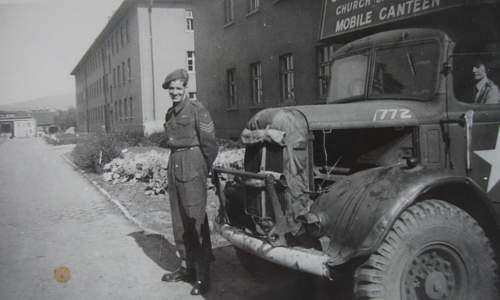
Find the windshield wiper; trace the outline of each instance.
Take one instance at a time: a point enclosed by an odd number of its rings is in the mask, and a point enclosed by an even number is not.
[[[409,66],[411,71],[414,77],[415,75],[416,77],[416,69],[413,57],[406,49],[406,55]]]

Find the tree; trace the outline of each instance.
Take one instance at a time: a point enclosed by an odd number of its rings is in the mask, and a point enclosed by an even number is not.
[[[62,131],[64,131],[71,127],[76,127],[76,109],[74,108],[70,108],[66,110],[59,110],[56,116],[55,117],[55,125],[59,127]]]

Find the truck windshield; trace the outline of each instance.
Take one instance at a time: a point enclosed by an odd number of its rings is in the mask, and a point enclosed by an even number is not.
[[[406,45],[388,48],[379,48],[374,51],[373,60],[373,70],[367,81],[369,60],[368,52],[339,58],[333,61],[329,95],[327,103],[344,102],[351,97],[353,101],[365,97],[369,99],[389,98],[396,99],[428,99],[435,90],[439,51],[436,43],[429,43]]]
[[[358,54],[337,59],[333,61],[329,95],[326,102],[336,102],[336,100],[362,96],[365,94],[365,86],[368,67],[368,52],[364,53]]]

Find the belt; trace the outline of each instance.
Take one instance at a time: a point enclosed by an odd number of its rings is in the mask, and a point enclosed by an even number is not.
[[[184,147],[175,148],[171,149],[171,152],[178,152],[183,151],[195,149],[200,147],[197,145],[194,146]]]

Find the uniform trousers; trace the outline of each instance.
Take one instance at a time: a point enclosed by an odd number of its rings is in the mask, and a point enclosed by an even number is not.
[[[194,269],[198,280],[202,280],[208,276],[209,263],[212,257],[210,236],[208,220],[206,213],[207,189],[207,170],[206,163],[199,147],[192,147],[182,150],[172,151],[169,161],[168,172],[168,193],[170,201],[174,237],[177,249],[186,263],[187,269]]]

